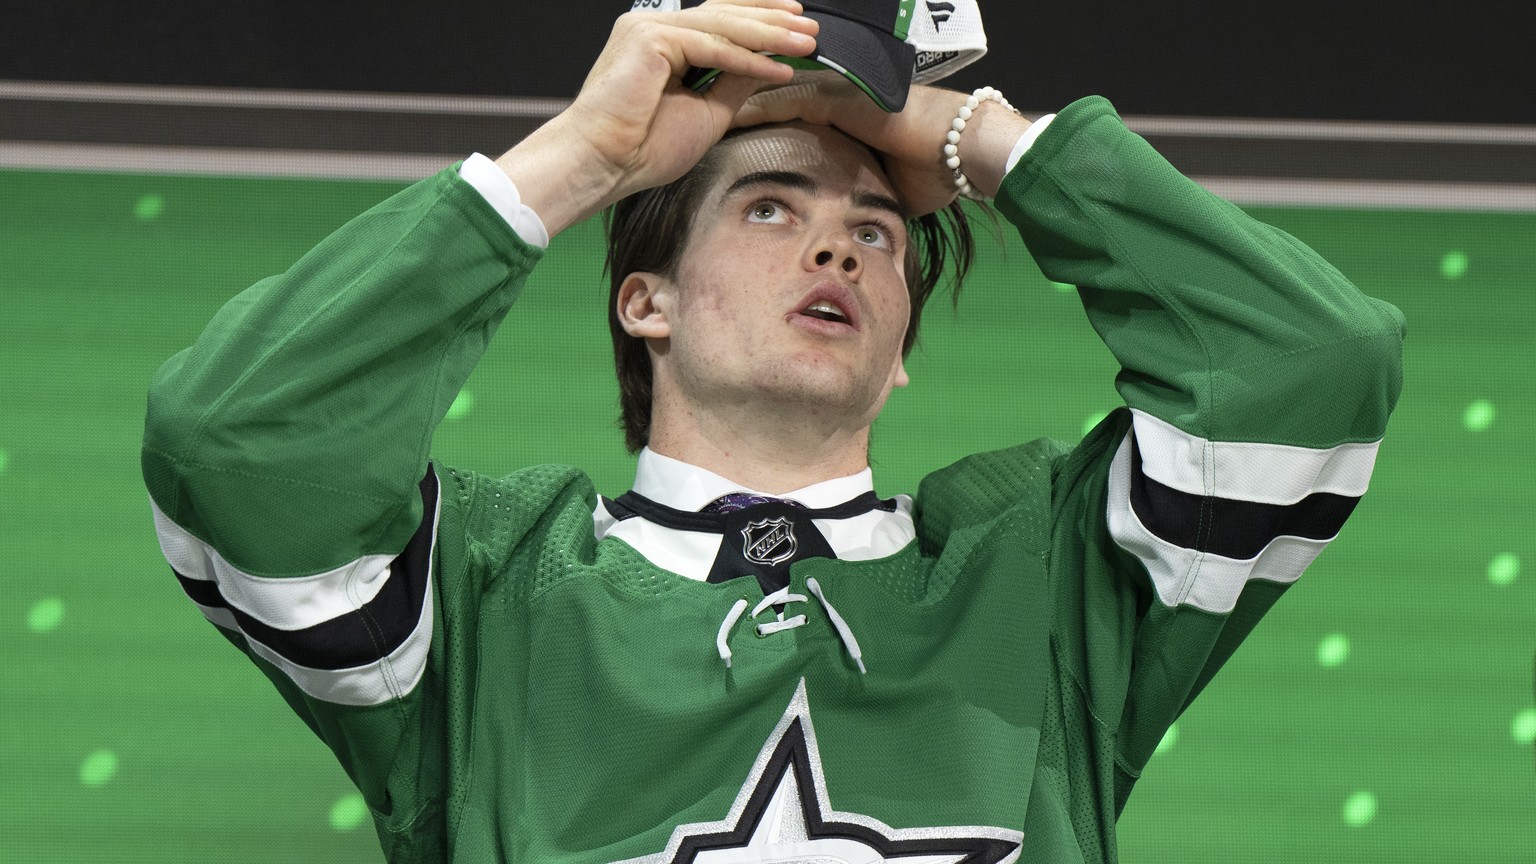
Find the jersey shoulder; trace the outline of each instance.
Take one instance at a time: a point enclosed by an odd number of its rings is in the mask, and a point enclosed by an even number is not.
[[[955,535],[987,532],[988,527],[1002,518],[1029,517],[1043,528],[1049,524],[1053,482],[1061,464],[1072,454],[1073,446],[1059,440],[1040,438],[1012,447],[970,455],[927,475],[920,483],[914,506],[919,538],[925,550],[941,550]]]
[[[578,467],[554,464],[533,465],[500,477],[444,465],[437,468],[442,483],[439,569],[449,578],[460,578],[478,572],[505,572],[513,557],[535,550],[536,554],[586,557],[589,561],[595,545],[592,514],[598,497],[590,477]]]

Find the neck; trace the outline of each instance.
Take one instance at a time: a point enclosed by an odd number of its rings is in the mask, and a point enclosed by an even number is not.
[[[685,405],[666,408],[659,403],[654,406],[649,448],[658,453],[708,470],[756,491],[777,495],[817,483],[858,473],[868,467],[868,424],[850,429],[818,417],[757,410],[748,406],[702,414]]]

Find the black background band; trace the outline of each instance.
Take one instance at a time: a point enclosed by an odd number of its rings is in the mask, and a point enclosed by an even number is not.
[[[1157,4],[1102,0],[1070,3],[981,2],[991,50],[987,57],[943,83],[961,90],[995,84],[1025,111],[1054,110],[1083,95],[1103,94],[1128,114],[1536,124],[1536,64],[1530,61],[1529,28],[1517,25],[1520,4],[1473,2],[1452,7],[1307,0],[1274,4],[1173,0]],[[606,39],[613,19],[630,8],[630,0],[575,0],[563,3],[509,3],[504,0],[439,0],[386,4],[349,0],[316,4],[285,0],[231,0],[221,3],[6,0],[1,79],[571,98]]]

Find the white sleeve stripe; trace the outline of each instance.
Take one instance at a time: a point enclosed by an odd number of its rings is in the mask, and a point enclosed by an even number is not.
[[[1147,413],[1132,408],[1144,474],[1163,485],[1190,494],[1277,505],[1292,505],[1317,492],[1358,498],[1366,492],[1380,442],[1342,444],[1325,449],[1247,442],[1217,442],[1195,436]]]
[[[208,606],[194,602],[194,604],[211,623],[225,630],[239,631],[240,629],[233,613],[228,608],[213,606]]]
[[[390,567],[396,555],[367,555],[332,570],[304,577],[260,577],[243,572],[223,558],[218,551],[183,529],[164,514],[151,498],[155,526],[162,552],[174,571],[187,578],[215,582],[226,602],[253,618],[276,629],[296,631],[354,612],[375,598],[390,576]]]
[[[226,630],[239,632],[254,653],[279,669],[307,695],[328,703],[363,707],[382,704],[413,692],[424,672],[433,635],[433,608],[435,591],[430,578],[422,603],[422,611],[410,635],[388,655],[374,662],[351,668],[332,670],[311,668],[291,661],[270,647],[242,632],[234,613],[225,608],[194,604],[211,623]],[[433,541],[428,561],[434,554],[441,505],[434,510],[432,532]]]
[[[1284,584],[1293,583],[1329,542],[1290,536],[1276,537],[1252,559],[1240,560],[1172,545],[1156,536],[1143,525],[1131,508],[1129,494],[1131,467],[1131,440],[1129,432],[1121,443],[1111,466],[1108,481],[1107,523],[1111,536],[1118,546],[1141,560],[1148,572],[1161,603],[1168,607],[1184,605],[1219,614],[1231,613],[1245,585],[1255,579]]]
[[[278,668],[308,696],[328,703],[364,707],[382,704],[410,693],[420,681],[425,668],[432,639],[434,591],[429,587],[423,601],[421,615],[411,635],[389,655],[375,662],[349,669],[333,670],[314,669],[291,662],[273,650],[249,637],[245,637],[253,652]]]

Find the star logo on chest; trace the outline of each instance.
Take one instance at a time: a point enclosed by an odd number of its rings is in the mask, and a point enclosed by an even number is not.
[[[619,864],[878,864],[1013,864],[1018,858],[1023,835],[1018,831],[986,826],[959,826],[895,829],[872,817],[834,810],[828,796],[802,678],[784,716],[766,742],[728,813],[722,820],[677,826],[663,852],[626,861]]]

